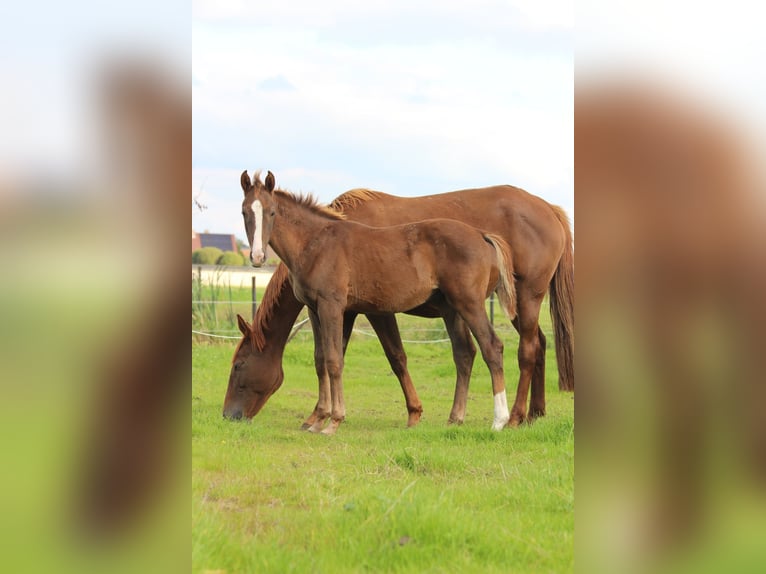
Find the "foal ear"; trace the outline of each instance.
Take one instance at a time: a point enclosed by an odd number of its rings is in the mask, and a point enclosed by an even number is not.
[[[265,186],[266,190],[270,193],[274,191],[275,185],[275,178],[272,172],[270,171],[269,170],[265,179]]]
[[[244,337],[250,336],[252,329],[250,325],[241,315],[237,314],[238,326]]]
[[[247,170],[244,170],[241,175],[241,185],[244,192],[246,194],[252,185],[250,178],[247,172]]]

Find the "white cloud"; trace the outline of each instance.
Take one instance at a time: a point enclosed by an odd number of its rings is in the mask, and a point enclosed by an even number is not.
[[[571,211],[573,179],[572,106],[571,3],[547,2],[542,10],[532,3],[517,2],[515,7],[490,0],[470,4],[454,1],[424,7],[423,3],[375,2],[366,3],[332,0],[327,3],[290,3],[290,12],[279,2],[255,10],[250,4],[196,2],[193,36],[194,153],[195,171],[236,167],[232,185],[238,189],[238,172],[263,166],[277,171],[278,180],[290,190],[315,192],[326,201],[351,187],[367,186],[405,195],[432,193],[476,185],[512,183],[538,193],[541,189],[559,195],[553,199]],[[276,77],[285,90],[266,90]]]

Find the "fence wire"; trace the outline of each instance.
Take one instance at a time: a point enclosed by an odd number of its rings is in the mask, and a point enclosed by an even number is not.
[[[197,339],[204,338],[222,340],[238,340],[242,338],[236,326],[236,314],[238,313],[249,319],[255,307],[252,301],[214,298],[210,299],[193,298],[192,303],[192,333]],[[450,343],[450,339],[446,335],[446,328],[403,327],[400,324],[400,332],[404,337],[408,334],[423,338],[403,337],[402,342],[406,344],[443,344]],[[299,334],[311,335],[311,330],[300,330],[309,320],[304,317],[302,321],[297,321],[288,340]],[[372,329],[354,328],[352,332],[364,337],[376,338],[377,334]],[[510,324],[506,325],[502,324],[495,324],[495,330],[500,334],[505,332],[516,334]],[[428,338],[428,333],[434,333],[438,338]],[[491,313],[491,304],[488,300],[487,305],[488,313]],[[226,286],[217,293],[225,290],[230,291]],[[501,314],[503,322],[505,317]]]

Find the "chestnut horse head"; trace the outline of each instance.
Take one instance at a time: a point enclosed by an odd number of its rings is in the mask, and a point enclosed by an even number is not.
[[[250,247],[250,262],[255,267],[259,267],[266,261],[266,248],[273,224],[275,213],[275,205],[272,194],[274,190],[275,180],[273,175],[269,170],[264,184],[260,180],[260,172],[255,172],[252,183],[246,170],[241,174],[241,184],[244,194],[242,205],[242,213],[244,220],[246,232]]]
[[[272,394],[278,390],[284,380],[284,374],[280,362],[264,360],[260,357],[265,353],[263,349],[259,347],[256,340],[257,336],[249,323],[238,314],[238,326],[243,336],[233,356],[228,386],[224,403],[223,416],[230,419],[251,418],[257,414]],[[264,365],[271,365],[275,368],[264,369]]]

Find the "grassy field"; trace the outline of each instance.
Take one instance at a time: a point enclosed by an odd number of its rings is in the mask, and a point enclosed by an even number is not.
[[[569,572],[573,570],[574,484],[574,396],[558,391],[554,352],[549,348],[547,364],[548,415],[529,426],[492,433],[493,402],[488,370],[479,357],[475,364],[465,425],[454,427],[446,425],[454,390],[454,371],[448,343],[406,344],[411,372],[425,409],[420,425],[408,430],[403,396],[376,339],[356,333],[348,349],[344,378],[347,418],[335,437],[313,435],[297,429],[317,401],[310,330],[304,329],[288,346],[284,355],[285,383],[250,424],[222,420],[221,408],[235,342],[193,344],[192,435],[192,555],[194,572],[260,573],[273,572]],[[515,359],[517,339],[503,316],[497,328],[506,344],[505,361],[510,399],[519,376]],[[423,329],[440,329],[441,322],[399,316],[404,339],[415,339]],[[542,317],[550,345],[553,341],[546,306]],[[368,328],[359,320],[360,332]]]

